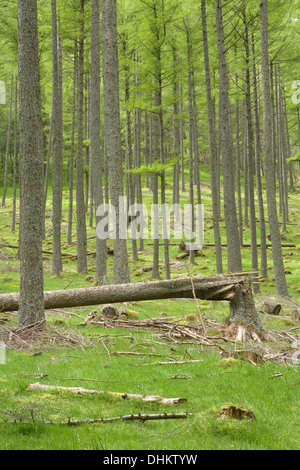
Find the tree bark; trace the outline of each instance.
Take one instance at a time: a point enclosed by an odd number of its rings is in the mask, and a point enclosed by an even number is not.
[[[68,222],[68,226],[67,243],[70,244],[72,243],[73,212],[73,200],[74,168],[74,160],[75,138],[75,132],[76,108],[76,89],[78,74],[78,60],[77,53],[78,49],[77,45],[77,41],[75,39],[74,50],[74,63],[73,82],[72,105],[72,113],[71,136],[71,143],[69,163],[68,169],[69,173],[68,181],[69,183],[69,203]]]
[[[194,299],[192,283],[190,278],[184,279],[155,281],[117,285],[112,285],[74,289],[70,290],[61,290],[45,292],[45,309],[68,308],[83,306],[88,306],[135,301],[141,301],[163,299],[181,298]],[[195,296],[199,299],[214,301],[229,301],[232,305],[232,318],[237,318],[234,312],[239,311],[238,317],[240,321],[243,321],[243,309],[245,304],[251,305],[251,312],[244,311],[245,316],[244,321],[250,315],[255,314],[255,308],[251,300],[252,296],[248,283],[248,278],[241,273],[240,275],[217,275],[194,277],[193,281]],[[0,312],[17,311],[19,306],[19,293],[0,294]],[[245,296],[244,303],[239,304],[239,297],[241,300]]]
[[[2,199],[2,207],[6,206],[5,205],[8,180],[9,159],[11,134],[12,114],[13,91],[13,73],[11,73],[11,78],[10,99],[10,106],[9,110],[8,129],[7,136],[6,153],[5,164],[4,181],[4,185]]]
[[[26,326],[38,323],[43,324],[45,320],[44,307],[43,280],[42,242],[43,234],[43,183],[42,179],[43,157],[41,142],[41,133],[42,127],[40,98],[37,11],[37,0],[18,0],[18,54],[19,76],[19,105],[20,139],[20,238],[19,242],[20,264],[20,278],[19,311],[18,318],[19,326]]]
[[[16,219],[16,214],[17,192],[17,178],[18,156],[18,82],[16,78],[15,87],[15,105],[14,128],[14,150],[13,173],[13,207],[12,220],[11,231],[15,233]]]
[[[228,73],[225,54],[224,31],[223,27],[222,0],[215,0],[216,19],[218,43],[219,72],[220,76],[220,120],[219,125],[221,129],[221,143],[223,162],[224,198],[224,208],[227,238],[228,248],[228,268],[229,272],[242,271],[242,264],[236,206],[234,187],[234,158],[232,134],[231,123],[231,111],[229,97],[229,84]]]
[[[109,180],[111,203],[116,212],[116,236],[114,242],[114,283],[125,283],[130,281],[127,248],[127,240],[122,238],[120,231],[123,232],[126,228],[126,223],[124,214],[120,213],[119,197],[123,197],[123,178],[122,155],[119,100],[119,78],[118,55],[117,26],[117,17],[116,0],[102,0],[102,32],[103,54],[103,86],[104,108],[104,129],[109,170]]]
[[[214,119],[214,113],[211,89],[211,87],[209,57],[208,38],[207,32],[206,9],[205,0],[202,0],[202,19],[203,39],[203,43],[205,67],[206,87],[207,107],[209,142],[210,164],[211,193],[212,201],[213,225],[215,245],[216,262],[217,272],[222,274],[223,270],[221,240],[219,222],[219,212],[218,189],[218,185],[216,172],[217,160],[217,146]]]
[[[266,278],[268,277],[267,264],[267,255],[266,236],[265,217],[265,213],[262,189],[261,172],[261,163],[260,152],[261,150],[260,133],[259,106],[258,101],[257,81],[256,72],[255,59],[254,36],[252,35],[251,45],[252,61],[252,71],[253,93],[253,105],[255,137],[255,158],[256,178],[257,194],[258,198],[259,214],[260,230],[261,250],[261,264],[260,268],[262,277]]]
[[[62,178],[63,152],[63,140],[62,117],[62,102],[61,87],[59,81],[61,77],[59,71],[58,46],[57,20],[56,7],[56,0],[51,0],[52,20],[52,57],[53,93],[52,104],[53,126],[52,132],[53,136],[52,180],[53,188],[53,212],[52,216],[53,234],[53,253],[52,270],[54,275],[60,275],[62,268],[61,245],[61,229],[62,207],[62,186],[61,182]]]
[[[83,161],[83,115],[84,73],[84,0],[80,0],[80,29],[78,69],[78,79],[77,86],[78,90],[77,95],[77,141],[76,164],[76,204],[77,226],[77,250],[78,254],[77,259],[77,273],[87,273],[87,246],[86,223],[86,219],[84,195],[84,184]]]
[[[263,142],[264,158],[265,178],[270,229],[272,246],[273,260],[277,295],[288,296],[288,290],[285,275],[281,244],[281,239],[278,221],[276,203],[276,190],[274,186],[275,176],[274,160],[272,150],[272,116],[271,111],[272,105],[271,100],[269,76],[269,57],[268,34],[268,4],[267,0],[262,0],[260,14],[261,12],[261,57],[262,79],[263,103]]]
[[[95,205],[96,225],[101,219],[97,214],[97,208],[103,204],[102,165],[101,161],[100,144],[100,44],[99,21],[100,15],[99,0],[92,0],[92,21],[91,44],[91,126],[91,164],[92,168],[91,177],[91,182],[93,189],[93,196]],[[99,284],[108,284],[106,260],[107,256],[106,251],[106,241],[97,237],[96,242],[96,279]]]

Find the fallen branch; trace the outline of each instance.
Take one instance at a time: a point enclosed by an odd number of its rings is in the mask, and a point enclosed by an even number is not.
[[[29,385],[28,389],[29,391],[36,390],[45,390],[68,391],[74,393],[78,395],[85,394],[94,394],[107,395],[112,398],[135,399],[139,399],[146,402],[155,402],[166,405],[171,405],[183,403],[187,402],[187,398],[166,398],[158,396],[152,396],[135,394],[114,392],[108,391],[102,391],[86,389],[79,387],[65,387],[57,386],[45,385],[38,383]]]
[[[180,419],[186,419],[189,413],[176,413],[166,414],[168,413],[160,414],[139,414],[123,415],[123,416],[108,418],[104,418],[84,420],[76,420],[76,421],[69,419],[68,421],[59,423],[59,424],[63,424],[71,426],[75,426],[83,424],[87,424],[102,423],[111,422],[119,420],[126,421],[132,421],[137,420],[143,422],[150,420],[157,420]]]
[[[162,365],[177,365],[193,363],[199,363],[204,361],[202,360],[189,360],[185,361],[176,361],[158,362],[152,363],[134,364],[137,366]]]

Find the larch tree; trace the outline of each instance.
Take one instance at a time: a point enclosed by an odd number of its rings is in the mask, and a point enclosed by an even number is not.
[[[91,36],[91,121],[90,125],[91,131],[91,144],[90,148],[91,154],[91,164],[92,168],[91,177],[91,182],[93,190],[93,196],[95,205],[96,219],[96,224],[101,220],[97,215],[97,208],[103,204],[103,194],[102,175],[101,154],[100,131],[100,46],[99,19],[100,21],[99,0],[92,0],[92,16],[91,21],[92,23]],[[96,242],[96,279],[98,284],[106,284],[108,281],[107,277],[106,258],[106,240],[97,237]]]
[[[76,203],[77,225],[77,273],[87,273],[87,244],[86,221],[84,194],[83,152],[83,111],[84,89],[84,8],[85,0],[80,0],[80,35],[78,49],[78,70],[77,93],[77,140],[76,163]]]
[[[281,238],[278,221],[276,197],[275,175],[274,156],[272,150],[272,114],[271,110],[272,106],[271,97],[269,69],[269,52],[268,17],[268,0],[262,0],[260,10],[261,57],[262,89],[263,111],[263,139],[264,167],[269,223],[271,239],[276,289],[278,295],[284,296],[288,296],[288,290],[286,280],[282,253]]]
[[[42,125],[40,99],[39,66],[38,32],[37,23],[37,0],[18,0],[18,49],[19,85],[20,160],[20,238],[19,243],[20,265],[20,295],[18,319],[19,325],[23,327],[34,325],[44,326],[45,320],[44,308],[42,243],[43,225],[43,183],[42,179],[43,159],[41,140],[41,133]]]
[[[122,154],[120,115],[118,51],[117,30],[117,15],[116,0],[102,0],[102,33],[103,55],[103,90],[104,112],[104,134],[108,163],[110,196],[111,204],[115,211],[115,223],[114,256],[114,266],[113,283],[118,284],[130,282],[126,235],[122,232],[126,231],[125,210],[119,199],[123,197],[123,177]]]
[[[51,0],[52,22],[52,59],[53,91],[52,104],[53,126],[52,132],[53,138],[52,176],[53,192],[53,212],[52,216],[53,232],[53,255],[52,270],[55,275],[60,275],[62,268],[61,241],[61,229],[62,207],[62,178],[63,156],[63,133],[62,110],[62,101],[61,86],[59,82],[61,78],[59,71],[58,46],[57,17],[57,13],[56,0]]]
[[[216,23],[217,31],[218,55],[219,64],[220,110],[220,122],[219,120],[222,156],[224,195],[224,210],[227,238],[228,270],[231,272],[237,272],[242,271],[242,264],[239,235],[235,196],[234,185],[234,158],[232,134],[231,121],[231,110],[229,96],[229,82],[225,51],[225,45],[223,19],[222,4],[222,0],[215,0]]]

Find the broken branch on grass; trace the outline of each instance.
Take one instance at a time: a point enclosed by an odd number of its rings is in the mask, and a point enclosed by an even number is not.
[[[132,421],[137,420],[143,422],[150,420],[157,420],[180,419],[185,419],[188,417],[188,413],[175,413],[167,414],[169,413],[159,414],[147,414],[141,413],[137,414],[125,415],[117,417],[82,420],[76,420],[76,421],[69,419],[66,421],[58,424],[63,424],[71,426],[76,426],[82,424],[88,424],[101,423],[111,422],[119,420],[126,421]]]
[[[86,389],[79,387],[66,387],[47,385],[43,385],[39,383],[29,385],[28,390],[30,391],[38,389],[39,390],[45,390],[68,391],[79,395],[84,394],[92,394],[107,395],[113,398],[134,399],[139,399],[146,402],[155,402],[166,405],[172,405],[187,402],[187,398],[166,398],[158,396],[152,396],[135,394],[114,392],[108,391],[102,391]]]

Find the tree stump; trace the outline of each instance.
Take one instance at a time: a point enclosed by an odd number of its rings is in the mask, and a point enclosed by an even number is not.
[[[279,314],[281,310],[281,306],[277,301],[272,299],[269,299],[264,302],[264,304],[263,309],[265,313],[272,315],[279,315]]]

